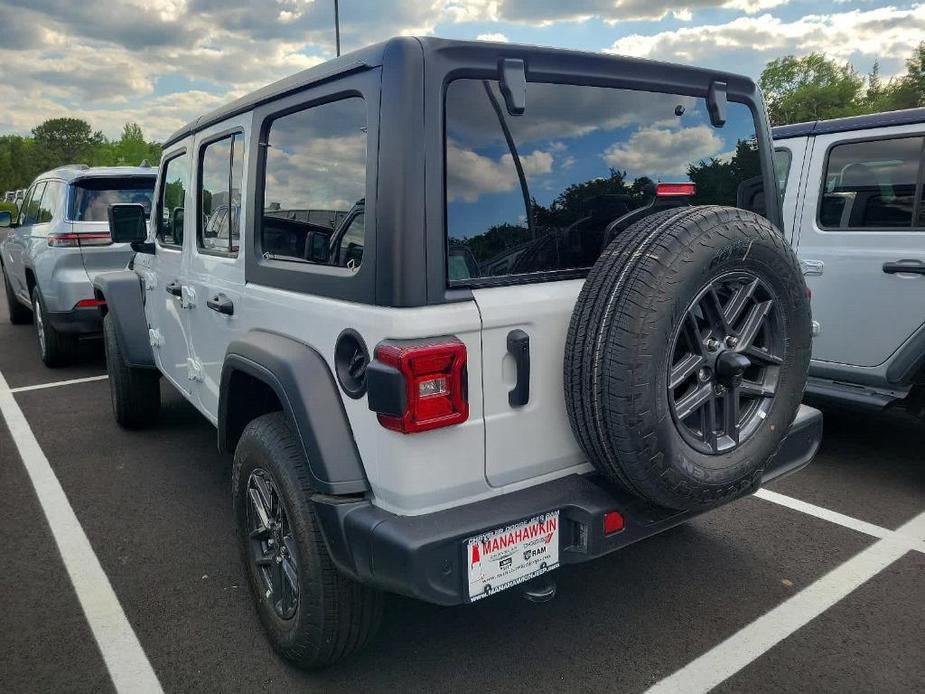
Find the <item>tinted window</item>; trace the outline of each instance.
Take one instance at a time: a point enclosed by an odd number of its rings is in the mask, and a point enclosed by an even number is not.
[[[38,223],[49,223],[56,217],[62,214],[64,207],[67,190],[66,184],[61,181],[56,181],[48,181],[39,207],[38,216]]]
[[[721,129],[711,126],[703,98],[597,87],[528,83],[526,114],[509,116],[496,81],[458,80],[449,85],[446,100],[446,178],[449,280],[454,281],[507,275],[587,269],[615,235],[665,201],[654,199],[656,182],[694,182],[697,188],[691,203],[737,205],[764,211],[764,195],[752,113],[744,104],[729,103],[727,124]]]
[[[181,246],[183,239],[184,211],[186,191],[189,171],[187,154],[182,154],[167,161],[164,169],[158,207],[157,228],[157,236],[162,244],[169,245]]]
[[[44,181],[34,185],[32,192],[31,197],[28,197],[27,201],[23,208],[23,225],[31,225],[37,223],[41,200],[46,184]]]
[[[779,195],[783,198],[787,184],[792,157],[791,150],[784,148],[776,148],[773,153],[773,161]]]
[[[241,183],[243,175],[243,136],[239,133],[206,145],[202,152],[200,183],[200,220],[199,247],[207,250],[234,254],[238,252],[240,229]]]
[[[25,215],[30,203],[35,186],[32,186],[26,190],[24,197],[19,202],[18,210],[19,218],[19,224],[25,224]]]
[[[832,229],[895,228],[911,227],[919,165],[923,141],[920,136],[834,145],[829,151],[819,212],[820,227]]]
[[[365,102],[358,96],[314,107],[277,118],[271,124],[266,158],[264,203],[261,236],[262,252],[272,257],[338,266],[356,270],[361,264],[365,238],[364,211],[367,143]]]
[[[113,204],[126,203],[140,204],[144,206],[146,214],[150,215],[155,179],[152,175],[117,178],[92,178],[80,180],[74,184],[70,207],[70,217],[73,221],[84,222],[108,222],[108,207]]]

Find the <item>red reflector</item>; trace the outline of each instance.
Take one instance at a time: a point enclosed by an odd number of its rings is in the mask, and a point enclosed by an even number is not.
[[[623,530],[624,526],[624,517],[617,511],[612,511],[604,514],[603,519],[603,526],[605,535],[609,535]]]
[[[656,186],[656,197],[690,197],[696,195],[696,184],[692,183],[658,183]]]
[[[468,417],[468,405],[465,392],[466,345],[455,339],[437,343],[382,343],[375,349],[375,356],[378,361],[399,371],[403,378],[405,411],[400,415],[378,413],[378,420],[385,428],[407,434],[420,432],[465,422]]]
[[[103,299],[85,299],[79,301],[75,304],[75,308],[97,307],[106,304],[106,301]]]

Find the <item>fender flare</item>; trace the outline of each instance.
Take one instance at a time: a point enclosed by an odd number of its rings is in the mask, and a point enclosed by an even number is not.
[[[100,273],[93,280],[94,292],[97,298],[105,299],[106,303],[100,309],[103,316],[110,315],[114,326],[117,340],[127,366],[135,368],[156,369],[144,309],[145,298],[141,278],[135,272],[128,270]]]
[[[310,346],[280,334],[259,330],[254,330],[228,345],[222,369],[218,413],[218,436],[220,449],[226,452],[232,448],[229,415],[232,376],[237,372],[242,372],[266,384],[276,395],[301,442],[311,476],[311,487],[316,492],[332,495],[364,494],[369,491],[369,485],[342,400],[333,375],[323,356]]]

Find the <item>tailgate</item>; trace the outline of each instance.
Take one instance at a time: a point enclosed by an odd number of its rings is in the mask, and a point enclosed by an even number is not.
[[[81,244],[80,248],[83,264],[91,280],[98,274],[109,271],[125,269],[134,254],[129,244],[121,243],[96,246]],[[109,231],[108,222],[73,222],[71,226],[72,233],[81,234],[96,234]]]

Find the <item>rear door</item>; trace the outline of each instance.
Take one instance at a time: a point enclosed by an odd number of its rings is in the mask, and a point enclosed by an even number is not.
[[[840,133],[816,136],[805,186],[805,201],[802,206],[798,255],[817,271],[806,278],[812,292],[813,316],[820,325],[820,334],[813,339],[813,360],[866,367],[882,365],[925,320],[925,207],[922,200],[923,129],[921,125],[885,128],[874,134]]]
[[[695,182],[697,191],[692,203],[735,205],[741,189],[755,190],[761,179],[753,116],[746,105],[729,102],[726,126],[712,127],[703,98],[602,87],[529,82],[524,115],[509,115],[498,82],[460,79],[449,84],[446,97],[447,267],[450,287],[471,287],[482,318],[483,396],[487,480],[493,487],[579,468],[586,461],[571,432],[563,392],[563,357],[570,318],[585,275],[605,246],[629,224],[627,214],[653,204],[657,182]]]

